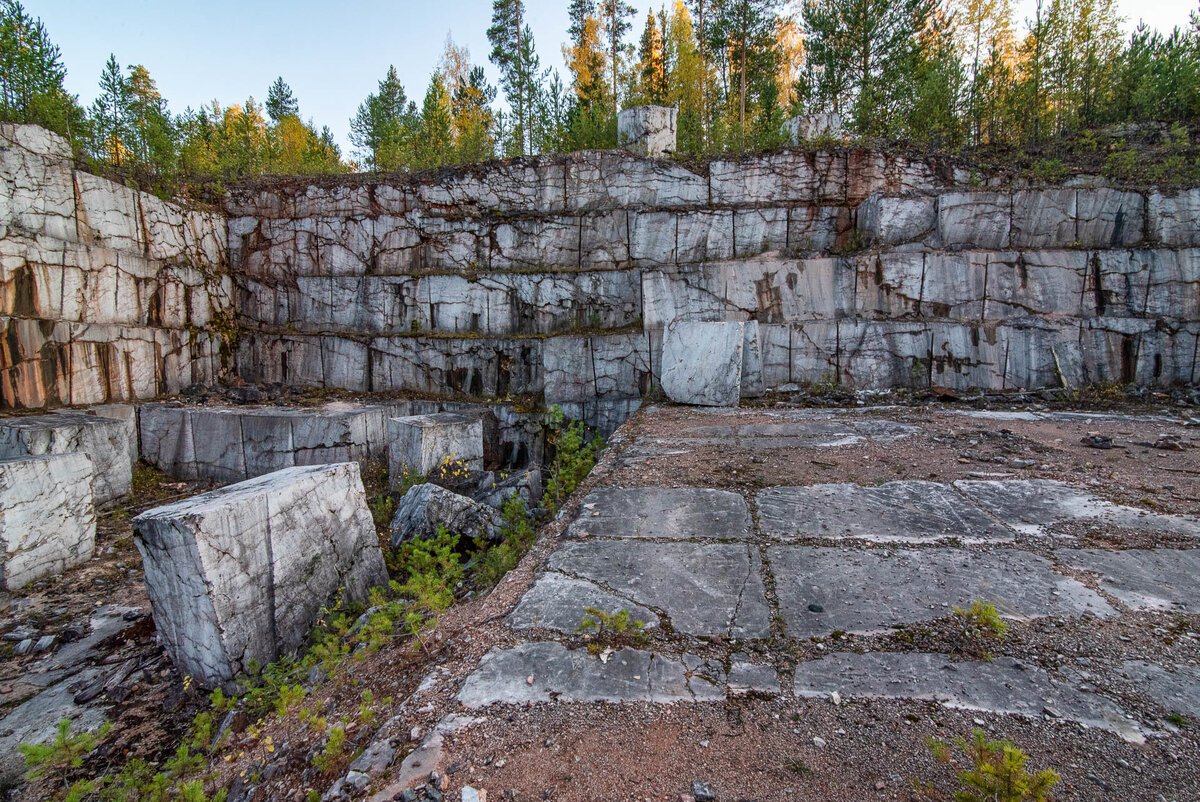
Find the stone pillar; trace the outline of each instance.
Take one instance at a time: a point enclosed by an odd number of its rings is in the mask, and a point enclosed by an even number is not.
[[[668,156],[674,154],[676,147],[676,135],[677,109],[659,106],[640,106],[620,111],[618,115],[618,145],[640,155],[654,157]]]

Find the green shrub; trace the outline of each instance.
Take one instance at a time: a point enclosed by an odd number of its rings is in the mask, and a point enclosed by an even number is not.
[[[1043,802],[1062,777],[1052,769],[1045,769],[1030,775],[1026,769],[1028,759],[1025,753],[1008,740],[990,740],[982,729],[975,728],[973,732],[973,740],[969,742],[959,736],[954,739],[953,745],[970,760],[971,765],[958,773],[957,778],[960,786],[953,797],[956,802]],[[930,738],[928,744],[935,757],[944,762],[954,764],[951,745]]]

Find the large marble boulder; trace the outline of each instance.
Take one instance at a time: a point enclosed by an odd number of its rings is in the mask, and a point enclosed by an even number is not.
[[[0,459],[0,587],[11,591],[37,580],[60,573],[91,558],[94,553],[96,525],[93,495],[93,468],[91,459],[85,452]]]
[[[251,661],[264,665],[300,647],[314,627],[323,606],[339,595],[344,603],[365,600],[371,588],[387,583],[387,573],[356,462],[289,468],[143,513],[134,519],[136,542],[144,560],[146,586],[158,631],[178,668],[209,686],[222,685],[249,668]]]
[[[389,474],[394,484],[406,471],[421,476],[428,476],[441,466],[454,462],[469,470],[481,470],[483,466],[483,428],[481,419],[454,413],[438,413],[394,418],[388,422],[391,441],[389,447]]]
[[[443,527],[452,534],[458,534],[468,539],[481,538],[494,541],[499,538],[500,517],[495,508],[431,483],[413,486],[400,501],[390,525],[390,542],[394,548],[407,541],[436,538],[439,528]]]
[[[104,417],[76,412],[57,412],[49,414],[0,420],[0,459],[25,456],[81,452],[90,455],[94,472],[95,503],[99,506],[109,505],[126,496],[132,488],[132,470],[135,457],[132,446],[135,428],[130,420]]]
[[[663,390],[669,398],[677,403],[708,406],[737,406],[741,394],[745,324],[740,322],[680,322],[666,328],[663,341],[661,378]]]
[[[621,145],[640,155],[656,157],[673,154],[676,149],[676,131],[677,109],[669,107],[646,105],[623,110],[618,113],[618,140]]]

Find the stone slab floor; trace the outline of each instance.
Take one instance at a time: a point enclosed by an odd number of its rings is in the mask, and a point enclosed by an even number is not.
[[[492,626],[461,670],[444,669],[425,682],[443,725],[396,770],[376,799],[389,799],[430,770],[449,771],[451,791],[464,784],[521,799],[685,799],[708,784],[718,799],[951,799],[955,769],[934,759],[925,739],[968,736],[975,726],[1018,743],[1034,768],[1053,767],[1063,775],[1055,799],[1200,799],[1200,450],[1200,431],[1187,416],[947,409],[804,410],[784,409],[702,410],[660,407],[645,409],[620,430],[585,492],[524,565],[497,589]],[[956,611],[978,600],[993,604],[1009,628],[1002,640],[970,629]],[[622,614],[642,624],[581,631],[582,620]],[[1097,434],[1113,438],[1114,449],[1093,449],[1080,441]]]

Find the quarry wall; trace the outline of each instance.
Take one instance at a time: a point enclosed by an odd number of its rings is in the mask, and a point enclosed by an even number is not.
[[[74,168],[70,146],[61,138],[35,126],[0,125],[0,378],[0,397],[6,407],[29,408],[58,405],[88,405],[150,398],[177,392],[192,383],[211,382],[220,370],[220,337],[213,333],[221,316],[231,320],[232,284],[227,270],[225,217],[218,213],[190,210]]]
[[[427,174],[295,180],[234,188],[222,216],[185,209],[72,169],[64,143],[36,129],[6,127],[3,133],[3,380],[5,405],[85,404],[166,394],[215,376],[221,368],[218,318],[236,314],[237,345],[227,366],[245,379],[372,392],[399,392],[546,403],[605,428],[616,426],[659,381],[663,331],[675,321],[748,321],[758,346],[747,350],[742,395],[784,385],[835,381],[851,387],[1037,388],[1114,381],[1159,385],[1196,381],[1200,336],[1200,191],[1133,190],[1077,179],[1072,186],[1024,187],[933,160],[864,150],[788,151],[692,166],[610,150],[531,158]]]

